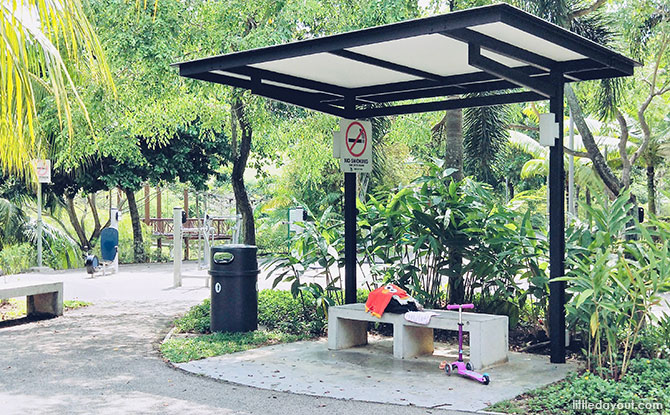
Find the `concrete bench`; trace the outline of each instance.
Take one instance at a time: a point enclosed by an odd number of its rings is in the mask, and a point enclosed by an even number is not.
[[[406,321],[403,314],[384,313],[380,319],[366,312],[364,304],[349,304],[347,305],[330,307],[328,313],[328,348],[333,351],[367,344],[367,322],[393,323],[393,353],[395,358],[404,359],[422,355],[429,355],[434,352],[433,329],[458,330],[458,311],[428,310],[439,314],[432,317],[428,325],[420,325]],[[470,332],[470,345],[469,362],[477,369],[508,361],[508,316],[463,312],[463,332]]]
[[[0,299],[6,299],[25,296],[27,297],[27,313],[28,317],[58,316],[63,316],[63,282],[34,283],[12,283],[0,285]]]

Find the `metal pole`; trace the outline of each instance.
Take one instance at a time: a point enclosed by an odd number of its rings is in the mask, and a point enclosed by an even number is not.
[[[42,252],[42,205],[42,184],[38,180],[37,187],[37,203],[38,207],[37,224],[37,264],[40,269],[43,263]]]
[[[575,215],[576,211],[575,206],[575,201],[574,194],[575,196],[574,167],[574,155],[570,154],[569,159],[568,187],[568,210],[571,215]],[[570,108],[569,129],[569,148],[574,151],[574,120],[572,115],[572,111]]]
[[[174,257],[173,265],[173,287],[181,287],[181,276],[182,254],[182,236],[181,227],[182,207],[174,207],[173,212],[173,259]]]
[[[118,232],[119,210],[116,208],[112,208],[110,211],[110,228],[116,229]],[[119,260],[118,245],[117,245],[115,254],[114,259],[111,266],[114,272],[118,273],[119,269]]]
[[[356,214],[356,173],[345,173],[344,196],[345,230],[345,304],[356,303]]]
[[[549,225],[550,265],[550,279],[557,278],[564,275],[565,247],[565,184],[563,136],[564,87],[562,75],[552,72],[551,77],[556,86],[556,94],[550,98],[550,112],[555,114],[558,125],[558,137],[554,145],[550,149],[549,196],[550,202]],[[550,348],[550,362],[555,363],[565,363],[565,282],[550,282],[549,310]]]

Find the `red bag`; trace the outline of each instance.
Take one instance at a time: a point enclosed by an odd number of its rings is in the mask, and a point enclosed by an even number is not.
[[[414,301],[414,299],[403,289],[393,284],[387,284],[372,291],[369,295],[365,305],[366,312],[370,312],[375,317],[381,318],[392,298],[395,298],[401,304],[405,304],[409,301]]]

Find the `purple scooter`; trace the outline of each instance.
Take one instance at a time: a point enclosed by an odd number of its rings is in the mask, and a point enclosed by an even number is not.
[[[464,363],[463,358],[463,333],[462,310],[465,309],[474,309],[474,304],[463,304],[461,305],[447,305],[447,310],[454,310],[458,309],[459,315],[459,320],[458,324],[459,328],[459,351],[458,360],[453,362],[450,364],[446,361],[441,362],[439,368],[444,370],[448,376],[454,373],[470,378],[486,385],[488,385],[490,381],[488,373],[480,374],[472,370],[473,368],[470,363]]]

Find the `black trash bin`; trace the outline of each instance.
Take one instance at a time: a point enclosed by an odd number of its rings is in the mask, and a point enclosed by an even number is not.
[[[259,271],[257,261],[257,247],[249,245],[224,245],[211,248],[211,257],[209,273],[211,277],[211,332],[240,332],[257,330],[258,322],[258,304],[257,281]]]

